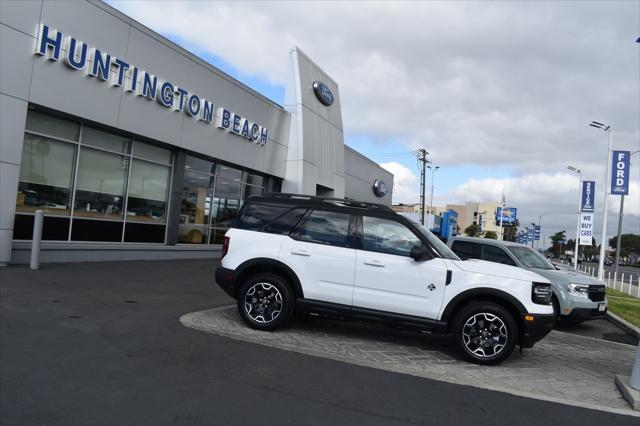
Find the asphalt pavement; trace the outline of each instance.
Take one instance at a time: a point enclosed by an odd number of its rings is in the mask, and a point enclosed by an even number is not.
[[[21,265],[0,270],[0,425],[174,425],[360,424],[375,425],[416,424],[531,425],[536,424],[591,425],[637,425],[638,418],[543,401],[359,366],[206,334],[183,327],[177,319],[185,313],[233,303],[213,282],[214,262],[206,259],[152,262],[116,262],[43,265],[41,271],[31,271]]]

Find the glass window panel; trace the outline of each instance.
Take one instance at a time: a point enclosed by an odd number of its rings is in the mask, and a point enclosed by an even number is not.
[[[79,137],[80,124],[75,122],[59,118],[33,110],[29,110],[27,116],[26,125],[26,129],[36,132],[58,137],[70,140],[77,141]]]
[[[171,150],[159,147],[149,144],[135,140],[133,155],[137,157],[146,159],[167,164],[170,164],[171,160]]]
[[[92,241],[115,242],[121,242],[122,236],[122,229],[123,223],[121,222],[79,219],[73,218],[72,234],[71,239],[75,241]]]
[[[294,209],[281,216],[273,221],[267,226],[264,228],[264,232],[282,235],[288,235],[297,224],[302,217],[306,213],[307,209]]]
[[[264,187],[264,178],[263,176],[251,173],[245,173],[244,176],[244,183],[248,185],[251,185],[260,187]]]
[[[251,196],[259,196],[263,194],[263,188],[261,187],[254,186],[248,185],[244,185],[243,190],[243,199],[245,200]]]
[[[127,220],[164,222],[166,217],[167,196],[169,185],[170,167],[135,159],[132,164],[131,175],[129,182],[129,188],[127,208]]]
[[[300,239],[304,241],[342,247],[347,247],[348,241],[348,233],[350,218],[349,214],[322,211],[313,211],[305,220],[300,231]]]
[[[237,215],[240,207],[240,191],[242,183],[242,171],[226,166],[217,166],[217,177],[215,183],[215,190],[212,207],[213,225],[219,228],[228,228]]]
[[[211,231],[209,244],[223,244],[224,239],[224,235],[225,235],[228,229],[229,228],[212,228]]]
[[[403,225],[397,222],[389,220],[365,216],[363,219],[363,246],[364,250],[403,256],[409,256],[411,249],[415,246],[422,246],[422,242],[413,232]]]
[[[178,241],[181,243],[190,243],[203,244],[207,242],[208,232],[211,210],[211,205],[213,178],[207,175],[185,171],[184,182],[182,194],[180,221],[178,232]]]
[[[196,157],[190,156],[186,156],[185,163],[185,169],[189,171],[196,171],[213,174],[215,170],[214,162],[201,159]]]
[[[127,157],[83,147],[80,152],[76,193],[75,198],[74,215],[108,218],[122,218],[123,197],[129,160]]]
[[[33,234],[34,216],[26,215],[16,214],[14,219],[13,238],[15,240],[31,240]]]
[[[43,220],[42,239],[49,241],[67,241],[68,237],[70,218],[45,216]],[[17,214],[15,217],[13,235],[13,239],[20,240],[32,240],[33,232],[34,216],[30,215],[23,215]]]
[[[457,240],[453,242],[452,247],[453,252],[461,258],[459,259],[480,259],[481,255],[480,244],[464,241]]]
[[[503,249],[499,247],[488,245],[483,245],[483,254],[482,259],[487,261],[500,263],[513,266],[516,266],[515,263]]]
[[[165,225],[157,225],[143,224],[127,222],[125,225],[125,231],[124,242],[164,243],[165,235]]]
[[[83,129],[82,144],[92,146],[126,154],[129,154],[131,145],[131,138],[124,136],[107,132],[86,126]]]
[[[257,230],[281,216],[291,208],[287,206],[275,206],[260,204],[250,204],[238,222],[237,227],[241,229]]]
[[[219,165],[216,171],[216,175],[221,178],[240,183],[242,178],[242,171],[228,166],[223,165]]]
[[[70,195],[76,149],[76,145],[26,133],[25,132],[16,206],[16,211],[34,211],[42,208],[47,214],[69,214]]]

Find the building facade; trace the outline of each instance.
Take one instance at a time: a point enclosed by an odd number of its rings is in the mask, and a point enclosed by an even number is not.
[[[391,205],[393,176],[368,158],[345,146],[338,84],[298,48],[289,51],[290,71],[282,107],[108,5],[96,0],[65,2],[35,0],[0,3],[0,265],[27,262],[36,209],[44,211],[42,261],[106,260],[150,258],[214,257],[224,234],[247,196],[269,192],[286,192],[351,198]]]

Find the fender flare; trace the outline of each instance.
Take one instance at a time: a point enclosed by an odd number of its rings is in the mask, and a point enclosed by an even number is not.
[[[452,318],[449,317],[457,311],[459,307],[465,304],[470,299],[484,296],[488,296],[500,299],[508,303],[521,314],[525,314],[529,312],[522,303],[515,297],[504,291],[492,288],[476,288],[467,290],[457,295],[448,303],[441,316],[441,320],[450,323]],[[519,317],[514,319],[518,321]]]
[[[238,282],[242,280],[243,274],[252,269],[262,269],[266,271],[275,270],[284,275],[293,288],[296,298],[303,298],[304,296],[301,283],[297,275],[289,266],[278,260],[270,258],[254,258],[241,263],[236,269]]]

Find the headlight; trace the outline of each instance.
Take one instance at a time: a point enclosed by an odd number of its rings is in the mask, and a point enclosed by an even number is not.
[[[552,292],[550,284],[546,283],[536,283],[535,281],[532,285],[532,301],[537,304],[548,304],[551,302]]]
[[[569,284],[568,289],[568,293],[575,296],[588,298],[588,291],[589,287],[585,285],[575,284]]]

